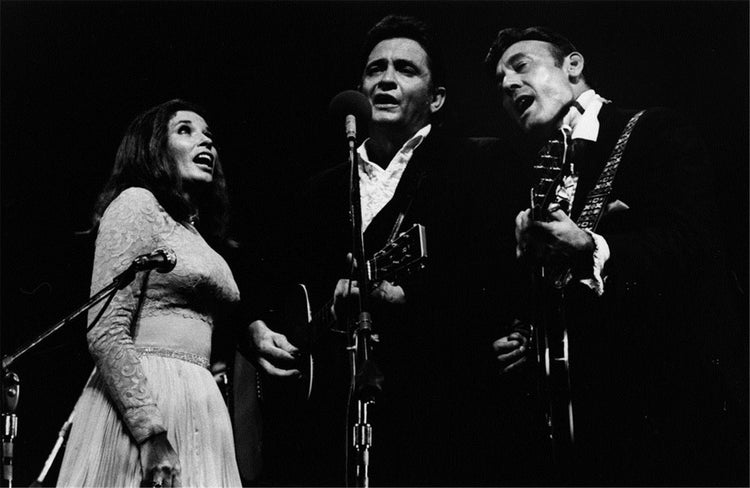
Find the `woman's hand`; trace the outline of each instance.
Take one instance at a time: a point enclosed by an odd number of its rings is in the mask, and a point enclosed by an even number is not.
[[[181,482],[180,476],[181,470],[178,455],[171,445],[167,438],[166,432],[162,432],[146,439],[139,447],[140,451],[140,460],[142,471],[142,486],[149,487],[181,487]]]

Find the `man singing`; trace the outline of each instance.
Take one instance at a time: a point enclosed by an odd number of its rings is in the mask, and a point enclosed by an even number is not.
[[[483,177],[489,166],[485,151],[488,141],[457,138],[443,129],[438,118],[447,100],[442,59],[435,39],[425,23],[412,17],[386,16],[369,31],[364,45],[359,91],[368,98],[372,111],[368,137],[357,150],[365,251],[370,257],[390,239],[418,223],[426,227],[428,256],[426,268],[397,283],[380,280],[372,291],[371,310],[378,339],[372,355],[384,378],[383,391],[375,398],[371,463],[372,484],[410,486],[466,484],[478,475],[474,446],[488,424],[477,422],[478,408],[472,399],[481,396],[474,364],[482,364],[490,371],[494,358],[488,344],[493,334],[478,332],[468,313],[478,294],[484,269],[477,266],[481,249],[501,244],[502,239],[482,232],[485,222],[479,188],[485,188]],[[341,321],[345,320],[349,291],[347,252],[351,252],[351,234],[348,216],[349,165],[344,163],[314,177],[304,201],[298,252],[290,253],[303,260],[309,275],[305,280],[314,302],[323,303],[335,288],[333,310]],[[346,449],[345,400],[349,369],[342,346],[335,346],[335,332],[323,341],[316,365],[317,375],[325,385],[313,394],[311,411],[306,420],[306,449],[314,458],[298,479],[300,484],[341,484]],[[291,366],[284,365],[296,348],[260,321],[251,326],[261,366],[268,374],[289,374]],[[512,259],[513,237],[509,226],[505,241]],[[483,343],[473,339],[479,336],[486,338]]]
[[[738,447],[747,443],[746,430],[740,435],[726,429],[735,407],[727,395],[728,373],[737,363],[729,345],[738,332],[724,303],[722,260],[715,227],[712,176],[703,144],[696,130],[670,110],[656,108],[640,113],[621,109],[589,85],[584,57],[566,38],[543,27],[501,29],[484,62],[497,85],[503,109],[522,131],[518,144],[526,150],[528,164],[536,162],[535,152],[564,128],[571,136],[569,152],[572,163],[565,171],[556,197],[541,218],[524,209],[516,218],[517,256],[531,265],[572,269],[572,279],[563,292],[563,314],[569,337],[571,382],[575,439],[571,464],[557,467],[553,482],[602,485],[700,485],[731,484],[748,477]],[[529,334],[518,331],[493,343],[503,370],[508,374],[528,367]],[[600,221],[586,222],[587,213],[599,211],[588,194],[607,194]],[[615,145],[625,149],[618,159]]]

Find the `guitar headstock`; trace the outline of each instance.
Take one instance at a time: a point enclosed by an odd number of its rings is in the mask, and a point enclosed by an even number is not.
[[[557,138],[548,140],[539,152],[533,167],[536,184],[531,188],[531,199],[532,219],[537,220],[548,220],[547,209],[555,201],[555,197],[568,168],[568,160],[570,129],[566,127],[562,127]]]
[[[416,224],[401,234],[374,255],[367,263],[369,278],[371,282],[386,280],[397,283],[418,270],[424,268],[427,256],[426,235],[425,227],[420,224]]]

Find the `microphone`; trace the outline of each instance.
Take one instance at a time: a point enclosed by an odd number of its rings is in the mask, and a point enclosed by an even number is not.
[[[355,141],[357,137],[357,120],[364,122],[369,121],[372,115],[372,109],[369,101],[365,95],[355,90],[347,90],[340,93],[333,98],[329,107],[329,112],[332,117],[338,118],[345,117],[345,131],[347,140],[351,141]]]
[[[134,279],[137,272],[141,271],[156,270],[161,273],[167,273],[174,269],[176,262],[176,256],[173,250],[168,248],[159,248],[150,253],[141,255],[135,258],[128,268],[114,278],[118,289],[123,289]]]
[[[159,248],[148,254],[144,254],[135,258],[131,265],[134,271],[156,270],[161,273],[166,273],[171,271],[175,268],[177,260],[174,251],[168,248]]]

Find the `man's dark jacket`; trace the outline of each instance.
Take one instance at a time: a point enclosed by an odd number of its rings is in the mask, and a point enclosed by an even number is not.
[[[500,302],[492,324],[473,321],[473,301],[478,299],[490,274],[513,264],[513,217],[518,204],[492,210],[492,221],[505,220],[503,228],[488,224],[485,192],[492,190],[488,178],[502,162],[491,159],[486,147],[498,148],[495,140],[451,138],[435,126],[413,155],[390,202],[378,213],[365,232],[365,250],[369,256],[383,246],[397,216],[411,201],[401,229],[405,230],[417,222],[427,227],[427,268],[402,284],[407,298],[406,306],[373,307],[374,330],[380,337],[373,356],[384,377],[382,393],[376,398],[373,417],[372,484],[409,485],[460,485],[476,473],[473,451],[476,438],[485,434],[486,425],[475,421],[480,408],[473,402],[491,388],[485,381],[494,373],[490,343],[500,332],[500,325],[511,318],[501,316],[508,308]],[[308,284],[314,309],[331,298],[337,279],[349,276],[345,258],[352,242],[348,213],[349,164],[338,165],[313,178],[300,203],[301,215],[293,227],[297,233],[289,241],[297,247],[286,255],[302,273],[290,271],[289,275]],[[306,484],[341,485],[345,445],[345,411],[348,367],[343,340],[334,332],[320,341],[316,364],[320,380],[305,421],[307,445],[316,458],[297,480]]]
[[[728,282],[716,216],[714,177],[700,136],[689,124],[669,110],[657,108],[648,110],[637,123],[623,155],[609,199],[610,206],[595,230],[607,240],[611,255],[605,267],[605,294],[598,298],[580,285],[566,290],[566,309],[571,347],[571,377],[580,464],[569,467],[576,484],[675,485],[727,484],[743,477],[747,483],[747,431],[740,435],[729,426],[746,413],[738,413],[738,405],[746,402],[746,329],[740,326]],[[571,217],[576,219],[628,120],[634,113],[605,104],[599,115],[600,131],[597,143],[584,143],[575,160],[581,177]]]

